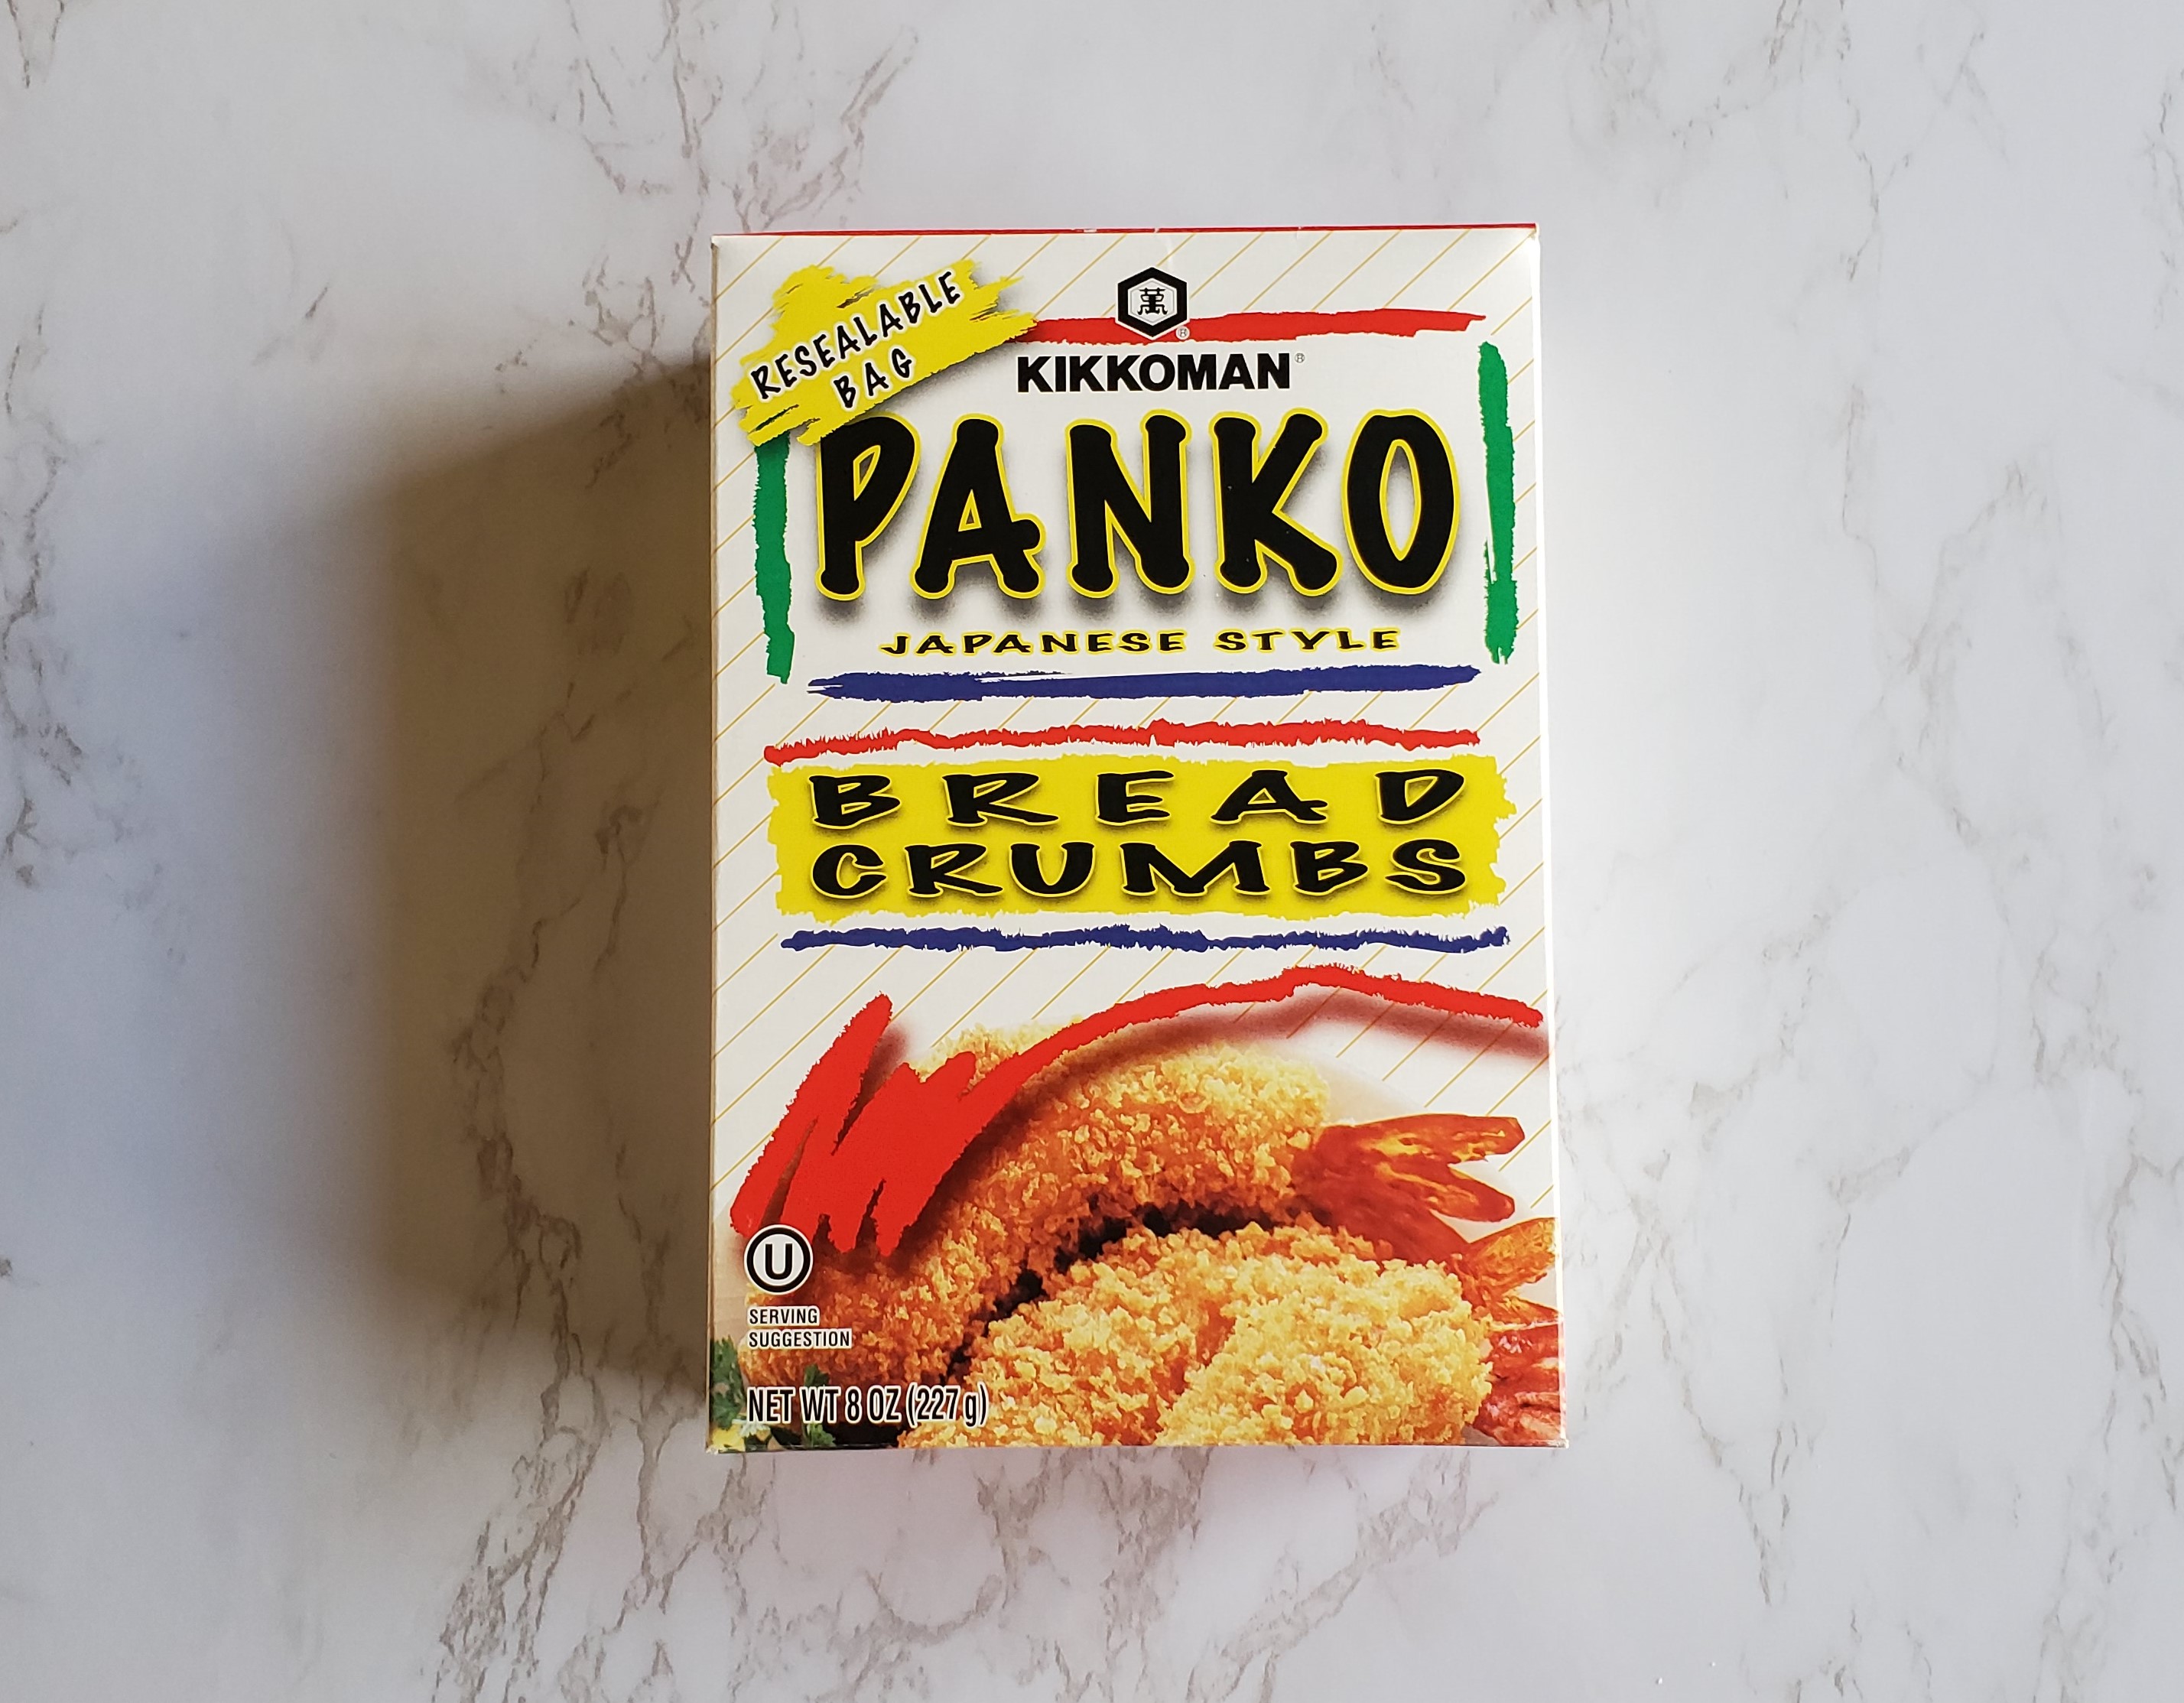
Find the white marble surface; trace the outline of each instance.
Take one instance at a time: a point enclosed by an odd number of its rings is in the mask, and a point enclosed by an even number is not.
[[[11,0],[0,38],[0,1685],[8,1700],[1391,1697],[2137,1700],[2173,1695],[2184,1640],[2184,1108],[2178,774],[2184,704],[2184,12],[2159,4],[1151,8],[365,5]],[[1556,845],[1575,1437],[1566,1453],[713,1459],[700,1453],[707,863],[703,235],[723,227],[1529,218],[1544,225]]]

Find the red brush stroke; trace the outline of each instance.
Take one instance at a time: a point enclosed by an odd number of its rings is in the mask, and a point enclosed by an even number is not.
[[[856,1014],[807,1075],[741,1187],[733,1214],[733,1221],[747,1236],[758,1224],[744,1225],[742,1207],[746,1196],[765,1204],[772,1200],[813,1134],[823,1132],[823,1140],[834,1141],[851,1115],[866,1069],[883,1038],[891,1011],[884,997],[871,1002]]]
[[[1300,966],[1256,982],[1179,987],[1139,997],[1063,1027],[998,1064],[975,1082],[976,1060],[969,1052],[954,1055],[926,1077],[904,1064],[889,1073],[853,1116],[850,1108],[872,1063],[893,1010],[886,995],[878,996],[861,1009],[812,1068],[734,1198],[730,1221],[746,1237],[762,1227],[784,1176],[788,1192],[772,1221],[791,1225],[817,1242],[822,1231],[840,1251],[850,1251],[869,1221],[881,1255],[892,1254],[965,1150],[1033,1077],[1065,1055],[1133,1027],[1210,1007],[1277,1002],[1313,986],[1359,993],[1408,1005],[1537,1028],[1543,1014],[1520,1001],[1424,982],[1374,976],[1342,966]]]
[[[1150,339],[1109,317],[1052,319],[1039,321],[1012,342],[1093,345],[1183,342],[1225,342],[1278,341],[1324,335],[1377,335],[1410,337],[1424,331],[1462,331],[1480,321],[1484,315],[1451,310],[1384,308],[1350,311],[1246,312],[1195,319],[1186,326]],[[1188,340],[1177,334],[1187,328]]]
[[[1374,743],[1413,750],[1477,746],[1480,737],[1470,730],[1402,729],[1375,724],[1332,720],[1295,723],[1182,723],[1156,720],[1138,727],[1075,725],[1032,730],[995,730],[953,733],[905,729],[873,734],[812,738],[766,746],[763,755],[769,763],[781,765],[822,755],[856,755],[916,745],[939,751],[984,747],[1021,749],[1087,743],[1133,747],[1195,743],[1234,747],[1301,746],[1342,742]]]

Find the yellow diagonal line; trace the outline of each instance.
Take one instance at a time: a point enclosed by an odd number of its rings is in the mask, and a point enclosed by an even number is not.
[[[735,654],[716,668],[715,675],[716,681],[760,642],[764,638],[763,630],[754,633]]]
[[[1051,995],[1031,1015],[1034,1020],[1042,1016],[1072,987],[1105,958],[1106,952],[1104,948],[1095,953]]]
[[[1451,250],[1471,233],[1467,231],[1461,231],[1431,259],[1388,298],[1390,304],[1396,303],[1429,272],[1440,264]]]
[[[1135,996],[1139,990],[1175,953],[1173,948],[1162,948],[1158,955],[1141,975],[1132,982],[1115,1003],[1121,1004]],[[1102,948],[1102,951],[1109,951],[1116,949]]]
[[[831,944],[822,948],[783,984],[731,1035],[715,1047],[712,1056],[716,1062],[723,1052],[800,984],[803,979],[820,966],[835,949]]]
[[[1402,234],[1400,231],[1390,231],[1383,241],[1347,272],[1312,305],[1314,312],[1323,308],[1346,283]]]
[[[726,482],[755,458],[755,450],[747,450],[729,469],[713,481],[712,489],[716,494]]]
[[[1171,237],[1170,246],[1163,252],[1163,263],[1176,262],[1186,248],[1203,233],[1195,231],[1181,234],[1180,240],[1176,240],[1173,233],[1164,233]]]
[[[1113,240],[1035,310],[1035,315],[1042,315],[1084,275],[1125,239],[1117,235]]]
[[[1244,305],[1244,312],[1254,306],[1270,291],[1328,240],[1333,232],[1323,232],[1318,237],[1279,273],[1254,297]]]
[[[1490,714],[1472,731],[1480,732],[1540,680],[1537,671],[1513,692]]]
[[[1533,298],[1529,297],[1490,331],[1489,336],[1497,335],[1520,314],[1531,306]]]
[[[1506,890],[1500,902],[1505,904],[1524,886],[1540,873],[1544,866],[1537,864],[1514,884]]]
[[[716,303],[784,239],[777,236],[771,238],[753,259],[731,278],[715,290],[713,298]]]
[[[1430,705],[1418,716],[1410,726],[1412,730],[1421,727],[1435,716],[1441,706],[1458,688],[1453,685],[1444,689]]]
[[[1397,1008],[1391,1003],[1386,1005],[1353,1034],[1337,1052],[1336,1056],[1340,1057],[1346,1054]],[[1361,961],[1358,967],[1366,968],[1391,948],[1386,943],[1375,949],[1372,954]]]
[[[777,942],[780,937],[776,934],[770,936],[757,947],[732,971],[716,986],[716,995],[727,986],[761,954]],[[717,1049],[713,1055],[716,1060],[720,1053]]]
[[[1328,989],[1326,993],[1287,1034],[1287,1038],[1292,1038],[1312,1023],[1345,989]],[[1361,970],[1367,969],[1390,949],[1384,943],[1375,946],[1356,966]],[[1346,1051],[1348,1045],[1353,1044],[1357,1037],[1354,1034],[1342,1049]]]
[[[1479,1049],[1462,1068],[1437,1090],[1424,1099],[1423,1105],[1429,1109],[1439,1103],[1450,1091],[1459,1079],[1482,1059],[1495,1049],[1507,1036],[1514,1025],[1505,1025],[1502,1032]],[[1546,996],[1544,992],[1539,997],[1543,999]]]
[[[744,908],[774,884],[774,876],[770,872],[760,883],[716,920],[713,928],[716,934]],[[715,990],[716,994],[728,984],[723,980],[716,984]]]
[[[1543,1055],[1522,1077],[1489,1108],[1489,1114],[1496,1111],[1548,1062]],[[1543,1000],[1546,995],[1543,993],[1540,997]]]
[[[751,763],[736,779],[717,793],[714,800],[716,806],[723,802],[753,774],[764,766],[765,760],[762,754]],[[826,706],[824,699],[814,704],[811,710],[782,736],[778,743],[784,743],[796,733]]]
[[[750,824],[735,843],[720,854],[714,860],[713,868],[717,871],[722,865],[743,848],[759,830],[766,826],[767,818],[762,814]]]
[[[1543,927],[1535,931],[1528,939],[1506,955],[1494,971],[1479,984],[1477,991],[1483,991],[1520,958],[1522,954],[1540,938],[1545,932]],[[1418,1050],[1428,1042],[1435,1038],[1447,1024],[1453,1020],[1452,1016],[1444,1016],[1429,1027],[1424,1034],[1420,1037],[1417,1044],[1384,1074],[1383,1080],[1386,1080],[1396,1070],[1401,1068]],[[1513,1026],[1513,1022],[1505,1022],[1500,1033],[1479,1053],[1474,1055],[1472,1062],[1475,1063],[1479,1056],[1483,1056],[1485,1051],[1490,1049]],[[1435,1096],[1429,1096],[1425,1103],[1429,1105],[1440,1091],[1445,1093],[1450,1083],[1445,1083]]]
[[[728,1115],[775,1070],[801,1049],[807,1041],[861,993],[880,972],[906,948],[898,947],[892,949],[798,1038],[764,1066],[751,1072],[749,1084],[716,1113],[715,1122]],[[722,1175],[729,1174],[765,1144],[763,1137],[727,1167]]]
[[[961,960],[956,953],[944,954],[939,968],[918,991],[897,1005],[895,1015],[898,1021],[905,1016],[918,1002]]]
[[[1302,966],[1312,954],[1316,948],[1308,945],[1299,949],[1290,949],[1291,954],[1288,962],[1283,966],[1280,973]],[[1227,1021],[1232,1027],[1241,1024],[1253,1016],[1254,1008],[1248,1006],[1238,1006],[1229,1010],[1227,1014]]]
[[[944,1038],[951,1036],[960,1030],[970,1015],[997,993],[1000,988],[1029,961],[1031,955],[1029,951],[1020,951],[1015,954],[1014,960],[994,982],[972,1000],[952,1023],[944,1026],[939,1032]]]
[[[772,691],[772,687],[768,686],[732,718],[727,723],[717,729],[712,738],[716,747],[741,720],[766,699]],[[716,793],[715,801],[716,804],[725,797],[725,793]]]
[[[1205,279],[1195,287],[1202,293],[1209,285],[1238,259],[1256,245],[1261,239],[1262,233],[1250,237],[1244,242]]]
[[[1515,1148],[1496,1162],[1494,1169],[1503,1172],[1537,1139],[1546,1133],[1552,1127],[1554,1120],[1551,1117],[1540,1124]]]
[[[1015,264],[1015,268],[1020,274],[1023,268],[1028,267],[1056,240],[1061,233],[1056,233],[1048,236],[1037,248],[1022,259]]]
[[[1451,309],[1458,306],[1486,281],[1505,264],[1524,248],[1529,239],[1520,242],[1491,266],[1451,304]]]

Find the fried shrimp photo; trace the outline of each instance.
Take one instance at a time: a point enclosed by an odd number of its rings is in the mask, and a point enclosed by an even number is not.
[[[984,1391],[977,1411],[910,1424],[901,1445],[1464,1441],[1469,1431],[1507,1444],[1557,1441],[1560,1428],[1558,1338],[1552,1310],[1518,1294],[1552,1269],[1550,1222],[1518,1221],[1473,1239],[1455,1226],[1512,1219],[1511,1197],[1457,1166],[1512,1151],[1524,1138],[1513,1119],[1426,1113],[1355,1125],[1327,1122],[1328,1083],[1312,1063],[1262,1045],[1114,1041],[1089,1048],[1034,1077],[947,1175],[898,1247],[883,1255],[869,1237],[821,1262],[787,1302],[810,1308],[849,1344],[827,1352],[751,1347],[742,1360],[754,1384],[953,1385]],[[974,1030],[949,1043],[986,1072],[1028,1044],[1020,1034]]]
[[[1162,1238],[1139,1227],[1105,1254],[1070,1268],[1049,1299],[1031,1304],[988,1329],[972,1351],[965,1376],[987,1383],[994,1409],[985,1425],[919,1427],[903,1439],[910,1446],[982,1444],[1458,1441],[1490,1391],[1485,1329],[1446,1271],[1374,1259],[1371,1243],[1307,1224],[1273,1229],[1251,1225],[1217,1237],[1188,1229]]]
[[[898,1383],[940,1377],[973,1332],[1028,1277],[1042,1280],[1077,1254],[1086,1234],[1154,1212],[1240,1219],[1285,1216],[1290,1202],[1290,1155],[1324,1119],[1325,1085],[1311,1066],[1262,1051],[1217,1044],[1162,1054],[1113,1044],[1084,1054],[1037,1080],[953,1172],[901,1246],[884,1258],[866,1245],[825,1263],[789,1301],[818,1307],[827,1323],[855,1332],[852,1349],[828,1355],[823,1373],[842,1383]],[[810,1357],[785,1350],[747,1350],[744,1370],[754,1382],[798,1383]],[[954,1043],[987,1066],[1014,1051],[1018,1037],[976,1031]]]

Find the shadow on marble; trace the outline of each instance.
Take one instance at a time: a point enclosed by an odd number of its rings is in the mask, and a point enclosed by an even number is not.
[[[542,1383],[549,1410],[570,1401],[572,1379],[610,1405],[604,1374],[634,1379],[641,1400],[682,1408],[702,1392],[708,1076],[710,702],[705,375],[695,368],[664,373],[516,424],[492,405],[464,421],[460,408],[404,435],[397,470],[361,518],[384,532],[392,720],[377,836],[384,849],[389,985],[384,1045],[390,1094],[376,1244],[405,1298],[405,1317],[429,1317],[434,1374],[459,1403],[491,1365]],[[416,1371],[413,1331],[401,1358]]]

